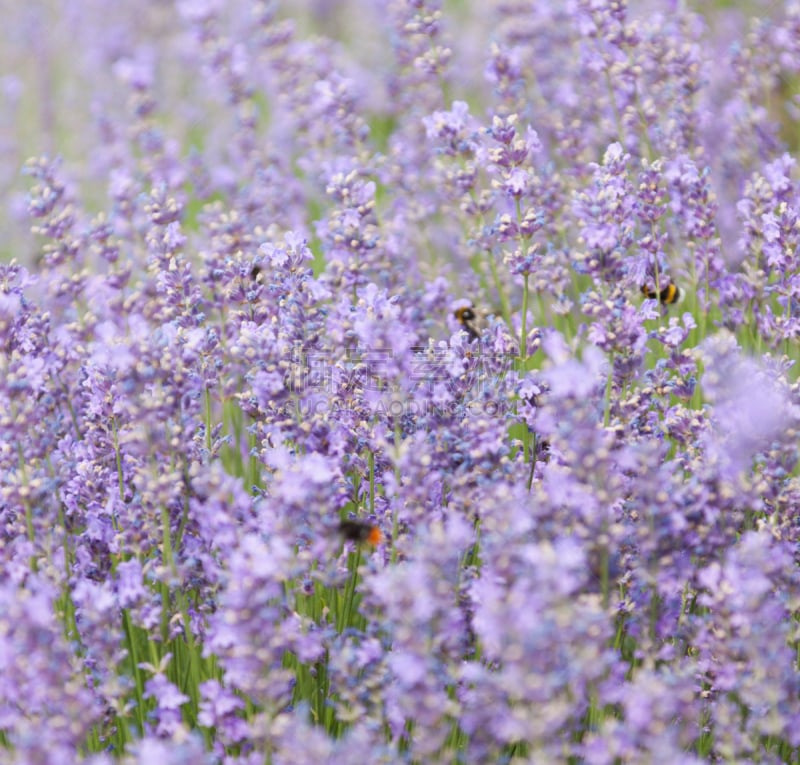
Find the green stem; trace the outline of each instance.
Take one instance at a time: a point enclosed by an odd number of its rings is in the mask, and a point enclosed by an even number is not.
[[[124,500],[125,493],[124,490],[124,476],[122,466],[121,452],[119,445],[119,435],[116,417],[111,417],[111,423],[114,449],[118,480],[118,488],[120,499]],[[115,522],[115,530],[119,531]]]
[[[75,411],[70,398],[69,391],[65,384],[59,380],[62,389],[66,395],[65,396],[66,405],[75,430],[76,438],[79,441],[83,439],[82,433],[78,421]]]
[[[209,453],[211,452],[212,446],[212,409],[210,391],[205,387],[204,392],[206,438],[206,446]]]
[[[164,564],[168,567],[171,575],[175,575],[175,569],[173,556],[170,529],[170,518],[168,509],[163,505],[161,509],[162,533],[162,551]]]
[[[33,509],[28,488],[29,484],[24,453],[22,443],[18,441],[17,446],[19,466],[21,478],[21,484],[25,491],[22,498],[25,510],[25,519],[27,539],[33,546],[35,539],[35,528],[33,516]],[[38,565],[34,553],[30,558],[31,571],[38,572]]]
[[[531,490],[535,469],[537,448],[539,440],[537,434],[529,430],[529,439],[532,441],[531,446],[531,452],[529,457],[530,465],[526,488],[529,492]]]
[[[503,318],[510,331],[512,327],[510,303],[500,282],[497,266],[492,252],[487,249],[487,256],[494,285],[499,297]]]
[[[358,578],[358,571],[361,560],[361,546],[357,545],[356,550],[352,559],[353,567],[345,589],[345,600],[342,611],[342,620],[340,626],[340,632],[342,632],[350,626],[353,612]]]
[[[144,692],[144,683],[141,670],[139,666],[140,660],[138,653],[135,639],[133,626],[131,622],[129,613],[127,609],[123,609],[122,613],[123,625],[127,646],[128,652],[131,662],[132,672],[135,684],[136,694],[136,711],[140,732],[143,736],[145,729],[145,715],[143,694]]]
[[[369,511],[370,515],[373,515],[375,511],[375,459],[374,452],[370,450],[368,454],[369,482]]]
[[[529,295],[529,273],[524,273],[521,323],[521,330],[519,346],[519,353],[521,365],[521,371],[525,372],[525,367],[527,360],[527,322]]]

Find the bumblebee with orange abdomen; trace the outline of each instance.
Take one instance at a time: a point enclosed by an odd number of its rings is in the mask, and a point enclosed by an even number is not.
[[[339,523],[338,531],[346,541],[351,541],[357,543],[366,543],[374,547],[378,545],[382,540],[383,536],[377,525],[368,522],[353,520],[344,520]]]
[[[655,300],[664,305],[669,305],[679,303],[684,299],[684,294],[682,290],[674,284],[671,283],[658,291],[654,288],[651,289],[647,284],[641,286],[641,291],[644,296],[649,299]]]

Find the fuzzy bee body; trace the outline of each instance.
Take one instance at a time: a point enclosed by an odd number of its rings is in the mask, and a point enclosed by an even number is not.
[[[350,541],[358,543],[366,543],[374,547],[382,541],[383,536],[379,528],[374,524],[362,521],[350,520],[344,520],[339,523],[338,531],[346,541]]]
[[[659,291],[652,289],[645,284],[641,287],[641,291],[644,296],[649,299],[656,300],[661,304],[668,305],[681,302],[684,296],[683,292],[674,284],[670,284],[664,287]]]
[[[480,338],[480,334],[474,325],[477,319],[474,309],[470,306],[463,306],[458,308],[454,312],[454,316],[465,332],[470,336],[470,341],[475,340]]]

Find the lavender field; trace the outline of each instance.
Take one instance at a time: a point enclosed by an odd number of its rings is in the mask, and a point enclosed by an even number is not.
[[[0,762],[21,765],[581,764],[800,763],[800,169],[800,2],[683,3],[678,0],[282,0],[37,0],[4,4],[0,71]]]

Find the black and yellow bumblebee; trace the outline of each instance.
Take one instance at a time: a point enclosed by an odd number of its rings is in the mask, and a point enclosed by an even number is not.
[[[458,308],[454,312],[454,316],[464,330],[470,337],[472,341],[480,338],[480,334],[475,327],[473,323],[477,320],[477,316],[472,306],[463,306]]]
[[[383,537],[382,533],[378,526],[368,522],[353,520],[344,520],[339,523],[338,531],[346,541],[351,541],[357,543],[366,543],[372,546],[376,546],[382,541]]]
[[[649,299],[656,300],[660,303],[665,305],[669,305],[681,302],[684,298],[684,294],[682,290],[674,284],[670,283],[659,291],[652,289],[646,284],[641,286],[641,291],[644,296]]]

